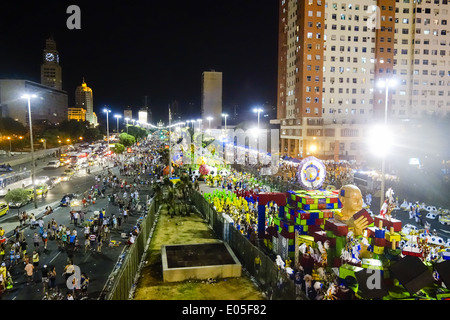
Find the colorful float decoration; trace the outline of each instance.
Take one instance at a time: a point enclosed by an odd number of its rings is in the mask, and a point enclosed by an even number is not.
[[[321,187],[325,179],[326,173],[326,168],[323,162],[315,157],[311,156],[304,159],[303,160],[298,167],[297,178],[300,184],[306,189],[317,189]]]

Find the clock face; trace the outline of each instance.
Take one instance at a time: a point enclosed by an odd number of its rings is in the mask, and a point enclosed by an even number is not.
[[[49,61],[54,61],[55,57],[53,53],[47,53],[45,56],[46,60]]]

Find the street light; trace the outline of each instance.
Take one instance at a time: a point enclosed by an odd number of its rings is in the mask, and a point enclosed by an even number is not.
[[[199,131],[201,131],[201,129],[202,119],[197,119],[197,121],[199,124]]]
[[[258,124],[257,127],[259,131],[260,123],[260,113],[263,112],[263,109],[259,108],[255,108],[254,107],[253,112],[257,113]]]
[[[388,134],[387,122],[388,118],[388,102],[389,88],[396,87],[396,81],[393,79],[388,79],[377,82],[377,86],[380,88],[384,87],[385,91],[385,99],[384,122],[384,128],[379,134],[389,135]],[[382,157],[382,165],[381,172],[382,176],[381,178],[380,211],[384,203],[385,191],[385,174],[386,150],[379,155]],[[391,137],[385,136],[383,140],[385,144],[389,143]],[[380,140],[383,137],[379,137]]]
[[[128,121],[130,120],[127,116],[124,120],[126,121],[126,131],[128,135]]]
[[[105,108],[103,111],[105,114],[106,112],[107,118],[107,135],[108,151],[109,149],[110,144],[109,127],[109,113],[112,111]]]
[[[8,135],[7,140],[9,140],[10,147],[9,152],[11,157],[12,148],[11,141],[11,137],[9,136]]]
[[[207,117],[206,119],[208,120],[209,126],[209,131],[211,128],[211,121],[214,119],[211,117]]]
[[[46,139],[43,139],[39,140],[43,143],[43,147],[45,151],[46,149]]]
[[[123,117],[122,116],[118,114],[114,115],[114,116],[117,120],[117,133],[119,133],[119,119]]]
[[[222,113],[222,117],[224,117],[225,121],[225,131],[227,128],[227,120],[228,114]]]
[[[32,161],[32,174],[33,194],[34,195],[33,200],[35,209],[37,209],[37,199],[35,181],[35,168],[36,166],[34,158],[34,154],[33,135],[32,127],[31,108],[31,98],[35,98],[38,96],[34,94],[25,94],[21,97],[24,99],[27,99],[28,105],[28,113],[30,132],[31,155]]]

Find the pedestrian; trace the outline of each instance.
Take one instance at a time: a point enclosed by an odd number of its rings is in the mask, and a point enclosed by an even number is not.
[[[89,237],[86,237],[85,242],[85,254],[90,248],[90,241]]]
[[[71,261],[69,261],[67,265],[66,265],[64,269],[63,276],[65,277],[65,281],[67,281],[67,280],[71,275],[75,273],[75,269]]]
[[[30,223],[30,227],[31,229],[35,229],[36,227],[36,219],[34,214],[32,213],[30,213],[30,218],[29,216]]]
[[[62,232],[61,237],[61,248],[64,249],[66,248],[67,241],[68,241],[66,232]]]
[[[78,226],[78,223],[79,213],[76,211],[73,212],[73,217],[74,225],[77,226]]]
[[[49,280],[49,291],[52,291],[56,289],[56,277],[57,273],[56,272],[56,268],[53,266],[49,266],[48,278]]]
[[[27,239],[25,239],[21,241],[20,244],[22,255],[24,257],[26,256],[27,252],[27,248],[28,244],[26,240]]]
[[[81,275],[80,281],[81,289],[81,293],[82,297],[86,297],[87,295],[87,291],[89,284],[90,279],[89,278],[86,274],[86,273],[83,272]]]
[[[43,221],[42,217],[38,220],[39,229],[39,233],[41,236],[44,230],[44,219]]]
[[[33,240],[34,248],[38,250],[39,248],[40,238],[37,232],[35,232],[33,238]]]
[[[96,237],[95,233],[92,233],[89,235],[90,247],[92,250],[95,250],[96,238]]]
[[[120,229],[122,221],[122,218],[120,214],[119,215],[117,218],[117,223],[118,229]]]
[[[23,212],[19,211],[18,213],[18,217],[20,226],[24,225],[23,224]]]
[[[85,239],[88,239],[90,231],[90,229],[88,225],[87,224],[84,228],[84,231]]]
[[[41,270],[42,282],[43,286],[43,290],[44,294],[46,293],[49,288],[49,270],[47,267],[47,265],[44,265]]]
[[[40,258],[39,253],[37,251],[33,251],[32,259],[34,268],[35,270],[36,271],[39,266],[39,262]]]
[[[85,215],[84,211],[81,211],[79,215],[80,221],[82,226],[84,224],[85,216]]]
[[[44,250],[47,250],[48,234],[47,229],[45,229],[42,235],[42,239],[44,246]]]
[[[33,280],[34,271],[34,267],[32,263],[30,262],[27,263],[24,269],[26,273],[27,277],[27,285],[29,285]]]

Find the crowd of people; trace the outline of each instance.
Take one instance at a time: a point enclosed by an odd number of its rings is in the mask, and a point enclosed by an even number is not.
[[[41,282],[44,299],[63,299],[72,300],[86,297],[89,284],[89,276],[83,271],[80,279],[74,279],[78,284],[64,296],[60,292],[62,286],[57,286],[57,280],[62,274],[66,279],[74,273],[74,256],[89,254],[102,254],[102,248],[108,248],[117,245],[118,241],[111,241],[112,234],[116,233],[120,238],[125,239],[124,243],[129,246],[133,244],[140,231],[140,218],[134,226],[125,228],[130,216],[146,211],[149,199],[142,199],[141,189],[153,183],[162,176],[163,166],[159,155],[155,146],[148,146],[145,153],[142,145],[140,151],[129,155],[121,156],[113,154],[109,156],[107,160],[103,159],[98,164],[104,168],[99,175],[94,175],[95,182],[87,191],[80,195],[75,195],[81,204],[81,208],[71,206],[71,199],[66,199],[69,207],[70,223],[58,223],[58,216],[49,216],[48,222],[44,222],[44,217],[50,215],[54,212],[53,208],[47,207],[44,214],[40,217],[25,211],[18,212],[19,224],[14,230],[12,236],[7,239],[4,230],[0,226],[0,295],[13,287],[12,270],[22,268],[27,278],[27,285],[39,286]],[[67,264],[64,269],[58,271],[55,265],[41,263],[41,255],[48,252],[49,242],[55,242],[59,251],[67,254]],[[100,198],[107,198],[106,206],[99,210],[94,207]],[[34,231],[30,236],[26,236],[24,229],[29,226]],[[94,213],[88,216],[88,212]]]

